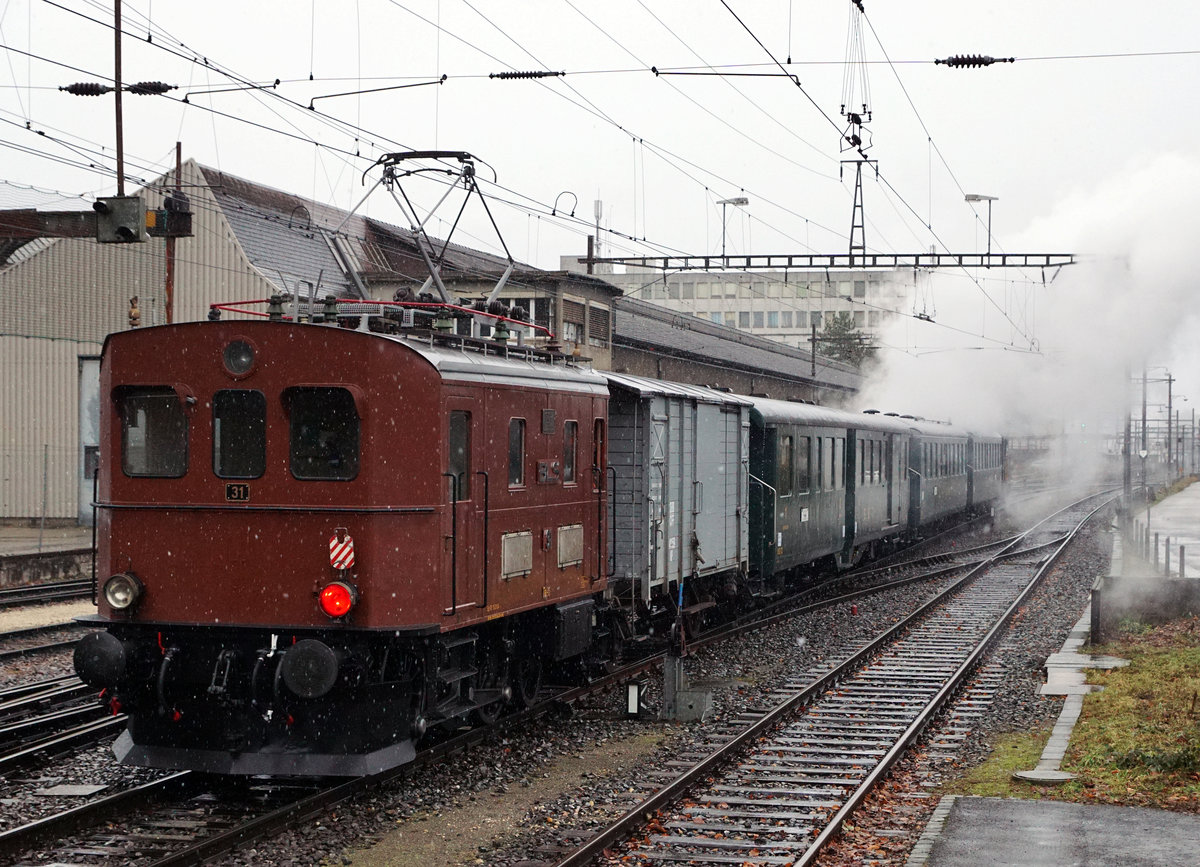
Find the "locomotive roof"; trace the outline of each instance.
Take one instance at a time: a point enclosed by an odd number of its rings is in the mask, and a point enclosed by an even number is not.
[[[545,388],[559,390],[584,391],[597,394],[607,394],[605,378],[591,369],[568,363],[553,363],[521,357],[497,355],[450,346],[435,345],[397,335],[379,336],[400,343],[422,357],[437,369],[443,380]]]
[[[602,374],[611,386],[636,392],[640,395],[658,395],[689,398],[700,402],[741,406],[748,406],[752,403],[748,398],[711,388],[675,382],[664,381],[624,374],[606,372]]]

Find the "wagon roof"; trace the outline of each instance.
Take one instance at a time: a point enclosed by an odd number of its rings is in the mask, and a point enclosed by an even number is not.
[[[612,387],[634,392],[640,395],[656,395],[687,398],[701,402],[737,406],[749,406],[752,401],[748,398],[711,388],[675,382],[657,380],[625,374],[602,372],[604,377]]]
[[[890,433],[908,433],[911,429],[910,423],[897,417],[867,413],[858,413],[822,406],[763,398],[751,398],[754,408],[766,422],[785,422],[873,430]]]

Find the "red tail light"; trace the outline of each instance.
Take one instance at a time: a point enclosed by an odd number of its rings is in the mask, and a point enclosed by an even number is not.
[[[340,581],[335,581],[324,587],[319,594],[319,604],[322,611],[331,618],[345,617],[357,601],[357,592],[351,585]]]

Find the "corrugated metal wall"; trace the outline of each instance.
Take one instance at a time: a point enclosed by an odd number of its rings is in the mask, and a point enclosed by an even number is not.
[[[52,519],[77,517],[78,433],[78,356],[98,353],[99,345],[63,340],[12,337],[0,339],[0,467],[0,517],[41,518],[45,493],[45,516]]]
[[[101,245],[89,240],[61,240],[0,272],[0,295],[6,312],[0,327],[0,519],[32,519],[42,517],[43,463],[47,466],[46,518],[73,521],[77,516],[79,355],[98,355],[105,335],[128,327],[129,298],[138,295],[143,327],[165,323],[165,242],[152,238],[143,244]],[[184,164],[183,185],[192,203],[194,237],[177,240],[174,322],[205,319],[210,303],[268,297],[275,288],[248,261],[194,162]],[[159,206],[161,192],[145,192],[147,207]]]

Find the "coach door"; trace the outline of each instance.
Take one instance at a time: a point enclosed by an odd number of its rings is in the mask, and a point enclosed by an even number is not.
[[[888,434],[886,438],[884,468],[887,504],[887,526],[893,526],[899,522],[899,505],[900,499],[898,487],[899,474],[897,470],[897,458],[896,439],[894,434]]]
[[[488,476],[480,456],[483,417],[481,405],[475,398],[452,396],[448,398],[445,434],[446,462],[442,483],[446,504],[443,532],[443,573],[447,578],[443,593],[444,611],[448,616],[465,609],[488,604],[485,570],[488,566],[486,552],[487,507],[490,493]]]

